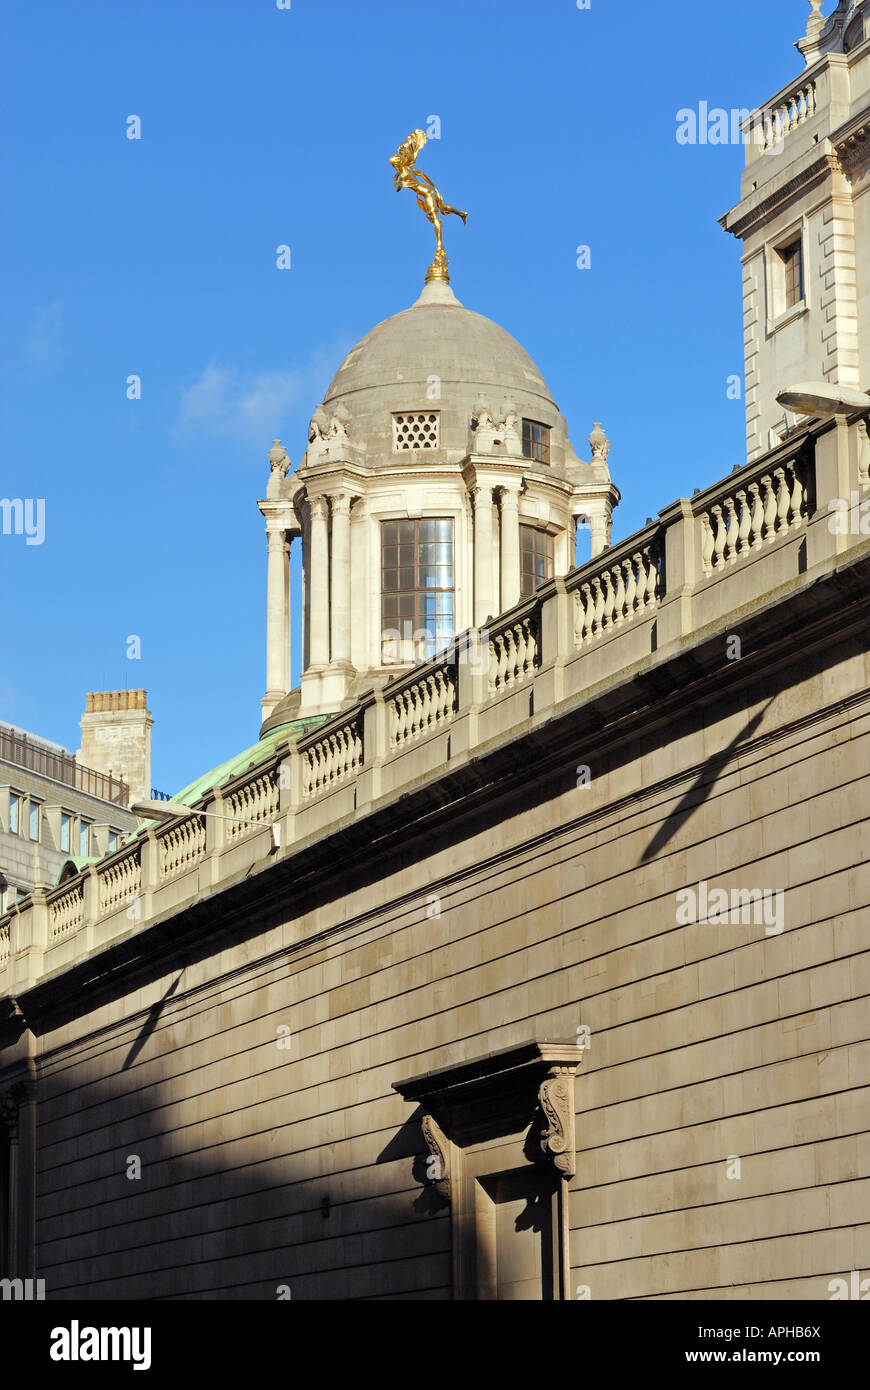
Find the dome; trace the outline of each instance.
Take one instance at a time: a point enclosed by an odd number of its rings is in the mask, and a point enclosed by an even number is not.
[[[365,440],[370,463],[374,456],[394,454],[393,416],[399,413],[437,411],[439,418],[437,448],[416,451],[421,462],[428,458],[454,462],[469,452],[470,430],[476,402],[482,397],[496,418],[504,418],[503,404],[511,402],[519,414],[551,427],[557,452],[564,456],[565,424],[538,367],[520,344],[495,322],[462,306],[446,283],[427,284],[416,304],[373,327],[347,355],[332,380],[322,405],[327,414],[341,403],[349,413],[351,440]],[[553,464],[558,467],[564,458],[553,457]]]

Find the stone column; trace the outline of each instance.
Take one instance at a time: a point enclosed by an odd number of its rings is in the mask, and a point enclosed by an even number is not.
[[[501,491],[501,548],[500,552],[501,572],[501,610],[505,611],[519,602],[521,585],[520,560],[520,544],[518,510],[519,490],[514,488],[504,487]]]
[[[285,538],[283,571],[284,587],[284,617],[283,621],[284,639],[284,663],[283,688],[286,693],[290,691],[292,683],[292,638],[291,599],[292,591],[290,570],[291,552],[293,533],[287,533]]]
[[[332,497],[332,602],[331,607],[332,663],[350,664],[350,610],[351,606],[350,543],[350,508],[351,500],[348,494],[339,494]]]
[[[329,660],[329,623],[330,601],[329,590],[328,505],[326,497],[316,496],[310,499],[311,528],[310,541],[310,665],[317,667],[327,666]]]
[[[475,625],[483,628],[488,617],[494,613],[495,605],[492,593],[493,558],[492,551],[492,487],[478,485],[473,490],[474,519]]]
[[[285,537],[282,529],[268,524],[267,528],[268,554],[267,591],[267,645],[266,700],[278,700],[287,692],[284,684],[286,647],[289,635],[286,628],[285,585]]]
[[[590,558],[594,558],[605,550],[609,544],[609,520],[604,511],[596,508],[588,510],[591,542],[590,551]]]

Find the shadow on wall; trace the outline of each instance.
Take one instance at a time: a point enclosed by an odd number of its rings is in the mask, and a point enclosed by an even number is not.
[[[47,1300],[149,1299],[319,1300],[451,1297],[449,1222],[441,1206],[424,1199],[425,1159],[420,1125],[404,1124],[388,1158],[378,1156],[387,1131],[327,1143],[318,1105],[319,1086],[305,1084],[305,1059],[292,1063],[295,1075],[284,1094],[266,1102],[255,1099],[274,1077],[275,1064],[258,1073],[254,1061],[243,1081],[204,1089],[210,1079],[191,1070],[190,1047],[170,1039],[184,1014],[167,1024],[166,1055],[155,1059],[146,1042],[155,1035],[157,1005],[143,1024],[120,1025],[104,1043],[105,1070],[99,1075],[95,1063],[66,1064],[62,1054],[46,1059],[40,1083],[37,1149],[37,1276],[45,1279]],[[210,1045],[201,1066],[217,1073],[226,1057]],[[289,1107],[304,1109],[305,1119],[285,1120]],[[370,1146],[370,1166],[359,1154]]]
[[[709,758],[695,781],[657,831],[638,863],[643,864],[656,857],[674,837],[691,816],[709,797],[718,778],[732,760],[742,744],[748,741],[760,726],[775,697],[771,697],[765,706],[749,719],[743,730],[734,737],[725,749]]]

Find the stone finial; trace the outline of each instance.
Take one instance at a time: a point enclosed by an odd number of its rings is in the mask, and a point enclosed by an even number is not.
[[[815,61],[819,54],[819,41],[820,35],[827,22],[821,10],[823,0],[809,0],[811,12],[807,22],[806,35],[796,45],[803,55],[808,66]]]
[[[287,475],[290,465],[290,460],[287,455],[285,449],[280,440],[274,439],[273,445],[268,454],[271,470],[273,473],[279,471],[282,477]]]
[[[595,422],[593,430],[589,437],[589,443],[593,453],[592,463],[606,463],[610,448],[610,443],[600,422]]]

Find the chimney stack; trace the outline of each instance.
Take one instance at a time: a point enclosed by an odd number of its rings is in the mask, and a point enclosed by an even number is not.
[[[123,780],[129,786],[131,802],[151,798],[151,729],[154,721],[147,707],[146,690],[132,690],[94,692],[86,694],[86,709],[80,724],[82,732],[82,746],[78,756],[82,765]]]

